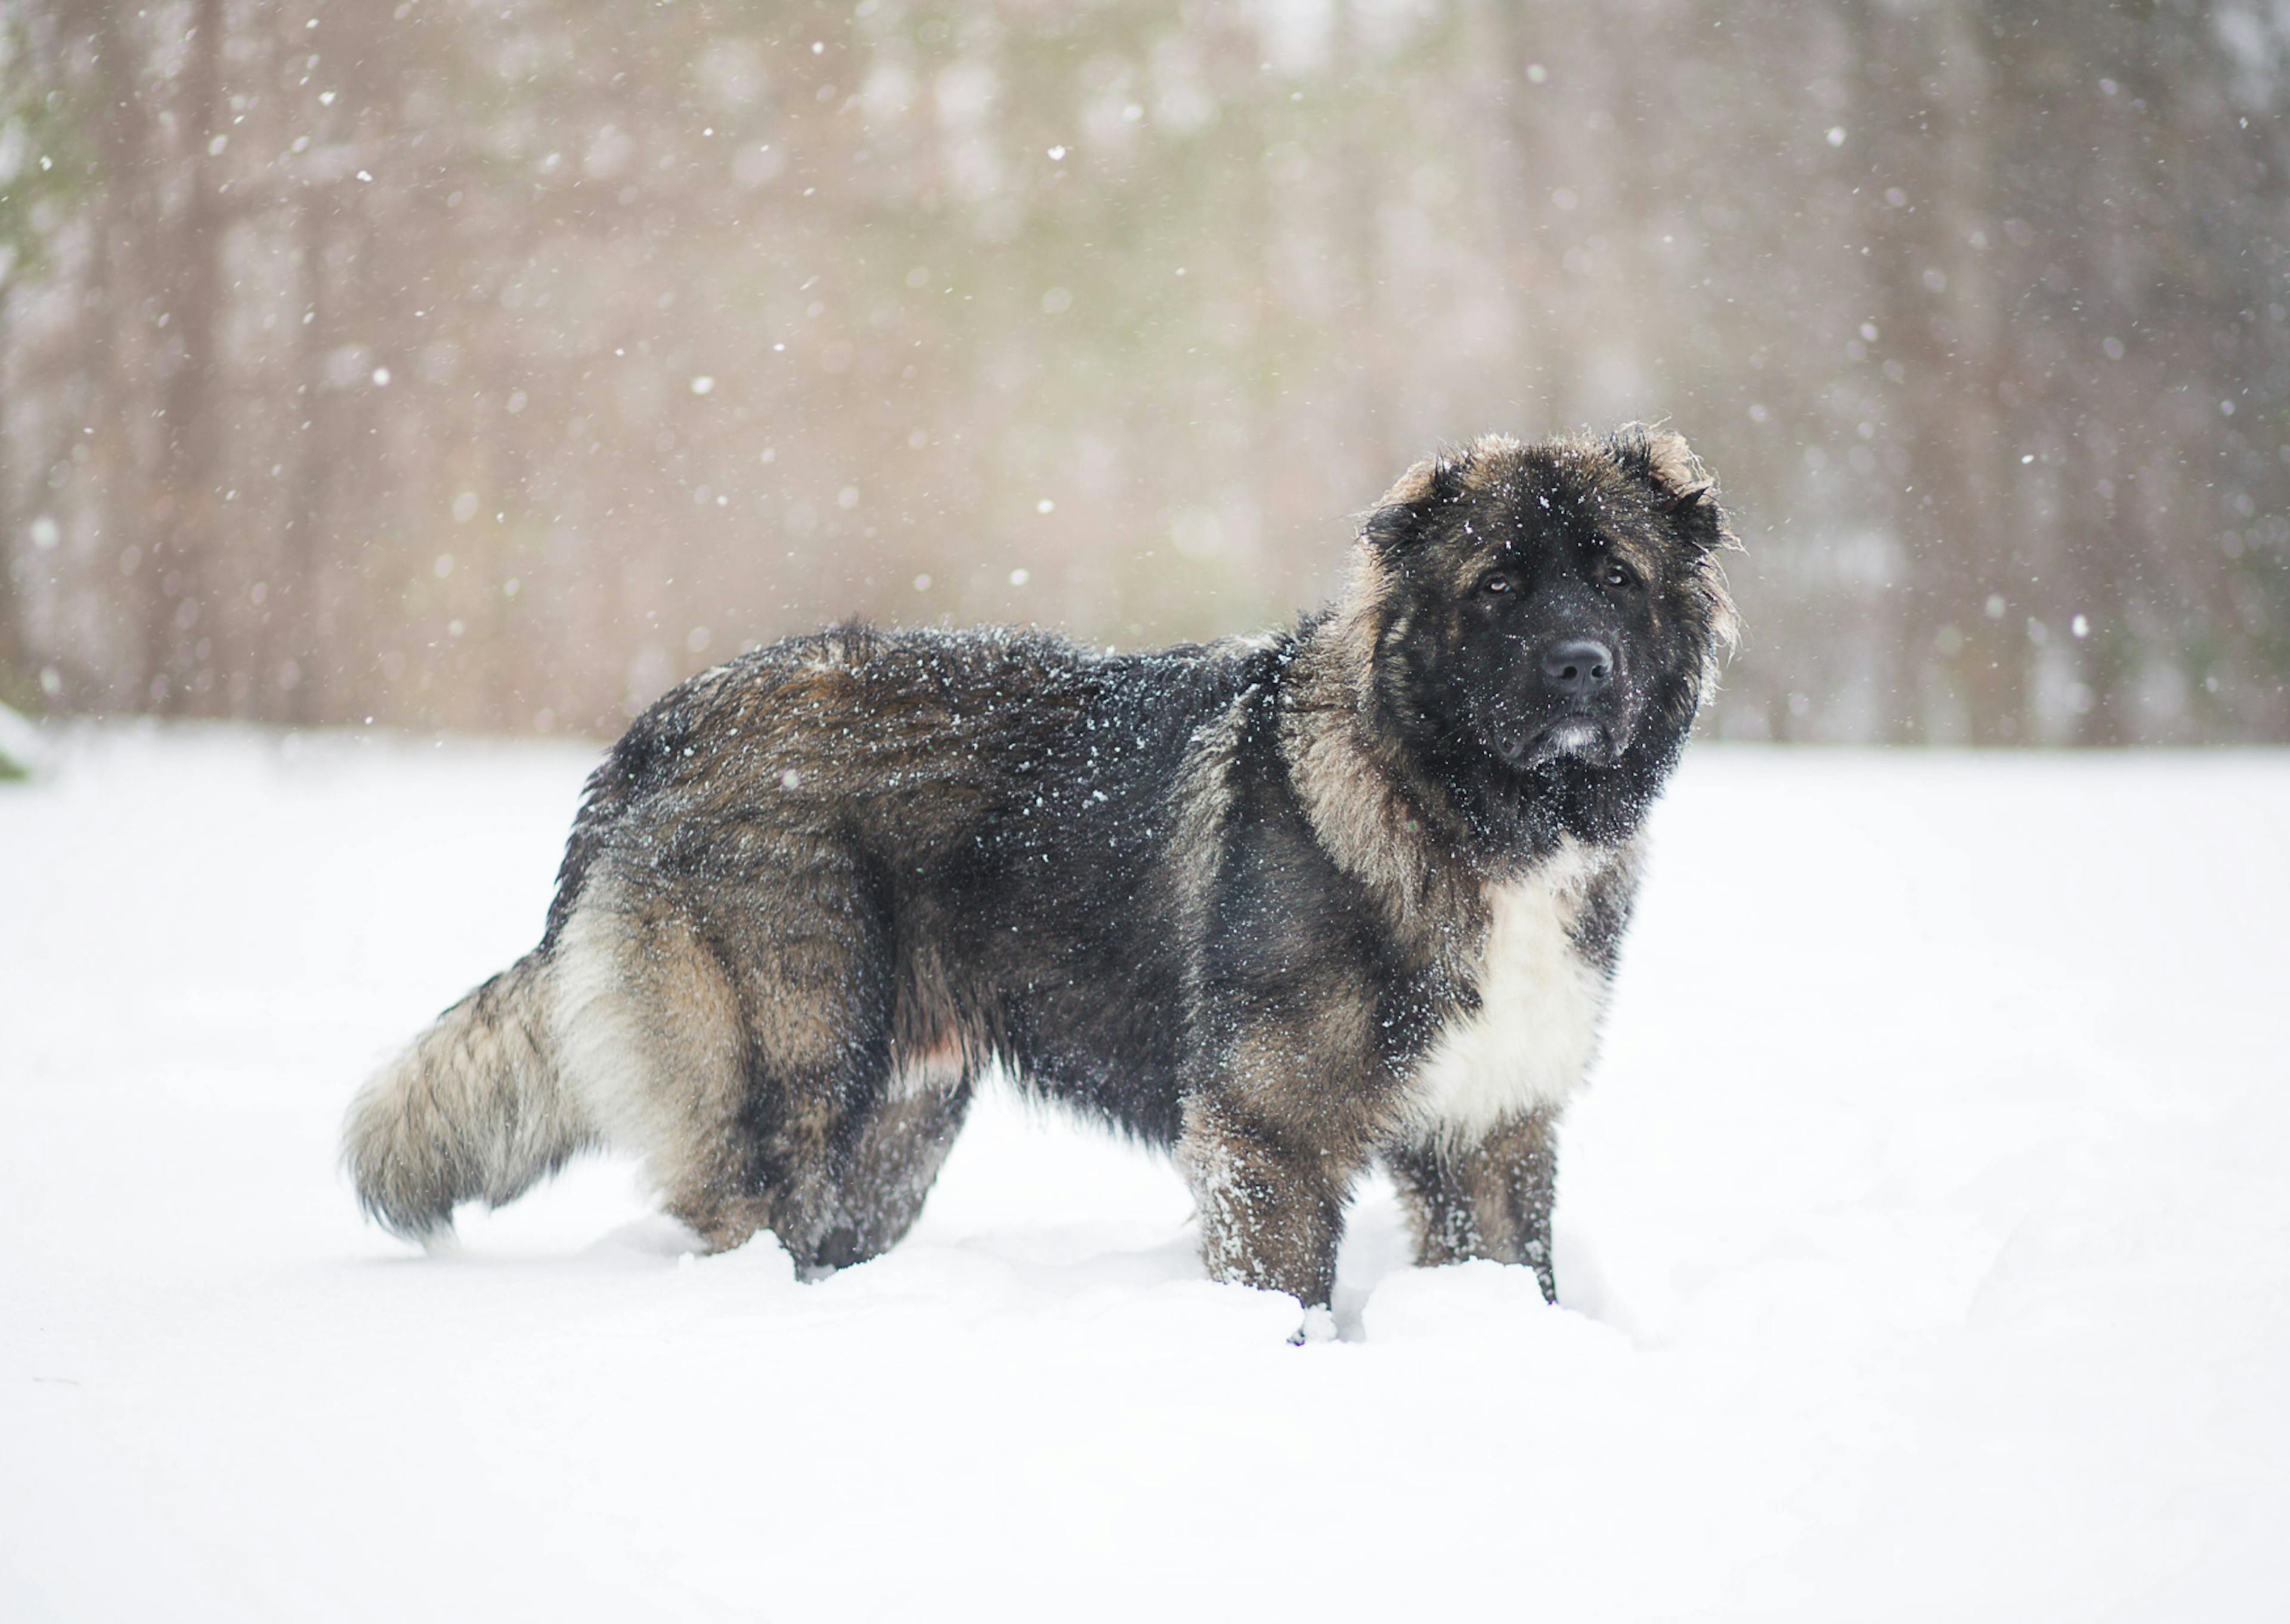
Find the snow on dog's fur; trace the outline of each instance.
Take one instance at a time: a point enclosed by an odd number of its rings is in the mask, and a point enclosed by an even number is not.
[[[636,722],[589,781],[540,948],[448,1012],[353,1106],[345,1152],[367,1211],[397,1233],[434,1238],[462,1199],[508,1200],[583,1148],[606,1144],[639,1154],[670,1211],[719,1249],[768,1228],[812,1275],[875,1256],[912,1224],[989,1060],[1030,1087],[1174,1152],[1198,1196],[1211,1272],[1325,1305],[1348,1192],[1380,1158],[1411,1205],[1424,1262],[1484,1257],[1531,1265],[1552,1294],[1549,1237],[1558,1115],[1589,1066],[1637,879],[1639,825],[1676,762],[1734,629],[1718,554],[1732,539],[1710,482],[1680,437],[1629,427],[1601,440],[1485,440],[1412,468],[1365,518],[1353,583],[1340,603],[1281,635],[1114,656],[1035,633],[829,631],[748,654],[679,686]]]

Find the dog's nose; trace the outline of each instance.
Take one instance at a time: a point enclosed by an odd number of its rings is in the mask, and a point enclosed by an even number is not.
[[[1546,685],[1557,693],[1570,697],[1588,698],[1602,691],[1612,682],[1614,660],[1612,650],[1605,644],[1585,637],[1559,642],[1546,651],[1542,660],[1542,671]]]

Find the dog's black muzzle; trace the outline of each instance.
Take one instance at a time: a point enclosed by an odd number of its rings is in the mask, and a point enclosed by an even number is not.
[[[1592,636],[1571,636],[1551,640],[1535,658],[1531,678],[1532,696],[1518,708],[1526,724],[1509,729],[1500,752],[1513,766],[1526,768],[1563,758],[1579,759],[1595,765],[1611,764],[1628,745],[1627,692],[1615,647],[1609,642]]]

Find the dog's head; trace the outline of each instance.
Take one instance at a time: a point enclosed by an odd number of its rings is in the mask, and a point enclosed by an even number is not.
[[[1457,749],[1522,774],[1567,764],[1596,769],[1652,756],[1666,768],[1734,639],[1734,617],[1718,554],[1734,540],[1712,481],[1680,436],[1630,425],[1601,440],[1564,439],[1530,444],[1495,436],[1412,467],[1366,517],[1361,538],[1380,614],[1375,654],[1379,680],[1416,722]]]

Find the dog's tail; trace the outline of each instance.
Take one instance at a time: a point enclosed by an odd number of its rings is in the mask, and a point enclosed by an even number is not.
[[[537,949],[452,1005],[403,1054],[370,1080],[355,1099],[344,1125],[343,1159],[366,1214],[397,1236],[428,1244],[449,1235],[455,1204],[480,1196],[495,1207],[515,1198],[596,1140],[562,1083],[549,1028],[548,961]]]

